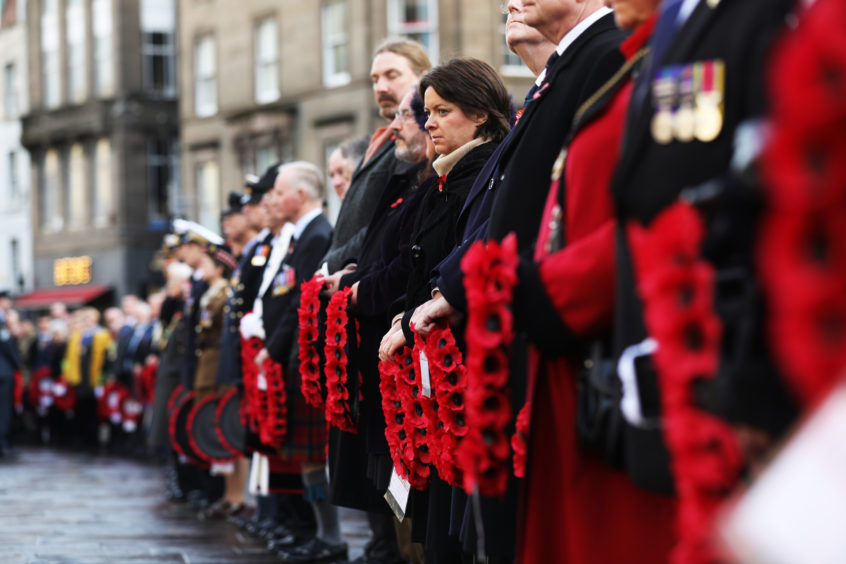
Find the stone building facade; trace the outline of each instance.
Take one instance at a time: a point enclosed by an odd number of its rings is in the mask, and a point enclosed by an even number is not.
[[[179,0],[180,82],[180,113],[183,184],[188,215],[212,228],[228,190],[241,190],[246,173],[258,173],[277,160],[304,159],[324,167],[333,148],[346,137],[368,135],[384,123],[373,100],[369,71],[373,49],[388,35],[404,35],[423,41],[434,64],[459,55],[481,58],[500,70],[516,101],[521,101],[532,81],[529,73],[504,45],[504,17],[499,11],[499,3],[488,0],[324,0],[309,2],[286,0]],[[327,195],[330,211],[338,207],[330,190]]]
[[[22,141],[30,152],[33,193],[31,219],[34,241],[34,282],[37,289],[90,284],[110,289],[117,295],[145,292],[151,276],[149,265],[170,217],[180,210],[177,86],[176,75],[176,0],[28,0],[26,11],[29,110],[23,118]],[[60,265],[78,264],[68,260],[87,256],[89,269],[68,277]]]

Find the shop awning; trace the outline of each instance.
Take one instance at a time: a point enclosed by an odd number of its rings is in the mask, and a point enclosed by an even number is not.
[[[33,291],[14,300],[14,309],[35,309],[48,308],[53,302],[61,302],[69,306],[80,306],[91,302],[111,290],[109,285],[88,285],[80,286],[44,289]]]

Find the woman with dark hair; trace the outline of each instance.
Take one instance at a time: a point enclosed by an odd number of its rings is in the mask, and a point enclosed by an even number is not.
[[[404,345],[414,347],[415,338],[409,322],[415,308],[429,299],[431,294],[431,272],[458,242],[457,219],[476,176],[510,128],[511,104],[507,91],[496,71],[486,63],[472,58],[456,58],[435,68],[422,78],[418,90],[427,117],[425,125],[438,157],[432,164],[437,176],[420,187],[423,199],[417,212],[410,240],[411,270],[400,307],[405,310],[394,317],[393,326],[383,339],[380,355],[384,360],[395,361],[394,352]],[[462,550],[458,538],[449,534],[451,520],[452,488],[432,469],[428,492],[415,492],[410,510],[413,524],[412,540],[424,543],[427,561],[438,562],[459,561]]]

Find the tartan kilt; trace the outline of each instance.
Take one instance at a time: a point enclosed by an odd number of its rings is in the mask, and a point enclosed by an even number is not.
[[[287,435],[277,452],[280,457],[286,460],[314,463],[323,463],[327,460],[328,427],[323,408],[316,408],[308,404],[300,389],[300,376],[298,372],[293,372],[284,375],[287,398]]]

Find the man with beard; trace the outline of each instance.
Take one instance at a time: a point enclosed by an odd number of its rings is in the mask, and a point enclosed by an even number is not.
[[[322,263],[326,264],[328,273],[336,273],[357,258],[366,232],[366,227],[373,215],[374,210],[391,175],[399,164],[393,152],[394,144],[390,139],[393,132],[388,126],[378,128],[371,138],[370,144],[360,164],[354,173],[337,219],[331,246]],[[389,120],[393,119],[402,96],[431,66],[423,46],[416,42],[405,39],[389,39],[377,48],[371,68],[371,76],[375,98],[383,118]]]

